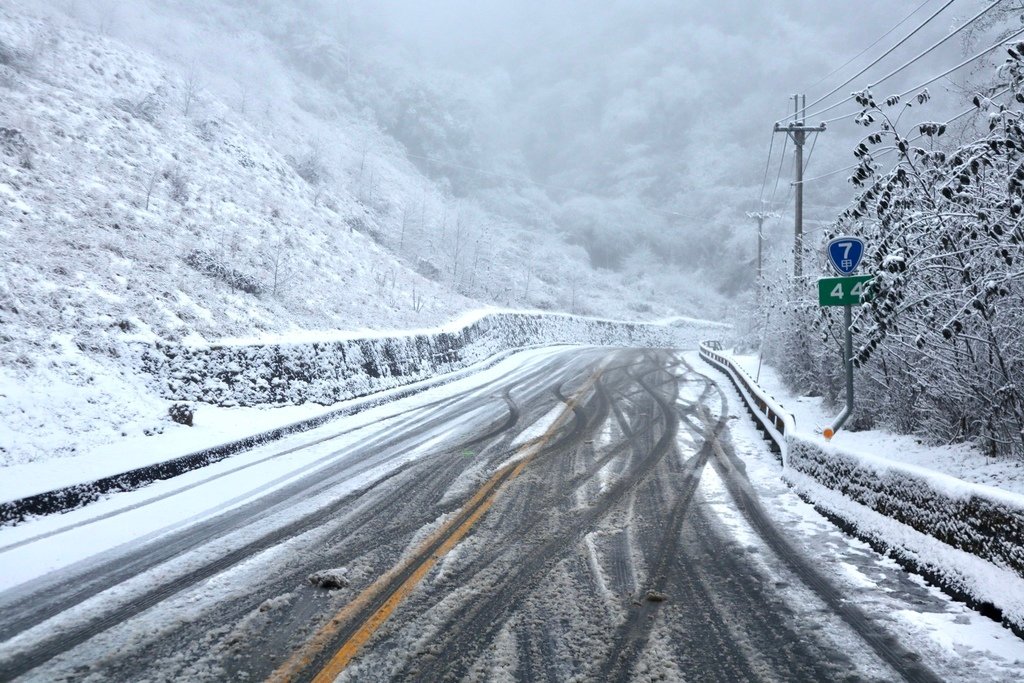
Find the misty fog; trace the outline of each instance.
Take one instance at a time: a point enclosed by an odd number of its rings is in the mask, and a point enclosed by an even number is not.
[[[720,293],[733,295],[751,287],[755,228],[744,212],[758,209],[760,197],[772,202],[762,207],[784,214],[765,226],[774,240],[786,240],[791,203],[792,153],[779,160],[780,137],[768,173],[768,192],[760,192],[773,122],[792,113],[791,93],[806,93],[809,103],[866,63],[870,54],[821,82],[824,77],[909,14],[920,2],[743,2],[514,2],[454,0],[427,3],[300,0],[296,2],[174,2],[70,3],[71,11],[102,25],[109,34],[129,39],[207,73],[229,100],[263,100],[268,111],[279,98],[293,98],[316,117],[320,128],[309,136],[328,143],[342,111],[395,137],[411,160],[455,198],[466,198],[515,225],[561,234],[567,242],[584,248],[591,267],[621,271],[659,271],[671,276],[672,284],[656,288],[680,296],[691,273]],[[834,123],[814,146],[807,177],[845,167],[862,132],[851,120]],[[830,220],[853,196],[843,173],[807,185],[807,225]],[[931,86],[932,102],[907,116],[938,121],[963,106],[973,71],[966,69]],[[879,95],[913,86],[922,72],[958,61],[976,38],[973,30],[928,55],[917,68],[880,86]],[[330,96],[316,100],[282,80],[281,70],[260,67],[267,62],[285,63],[329,88]],[[898,66],[935,40],[925,31],[894,52],[879,68]],[[953,28],[980,5],[969,3],[946,10],[936,21]],[[923,8],[892,37],[902,36],[938,6]],[[823,107],[868,84],[860,78],[817,107]],[[267,41],[237,31],[239,24]],[[857,108],[850,102],[831,115]]]

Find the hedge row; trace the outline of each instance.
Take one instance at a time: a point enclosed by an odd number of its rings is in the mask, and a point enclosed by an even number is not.
[[[141,367],[154,378],[160,393],[168,399],[203,402],[225,406],[316,403],[331,404],[464,368],[506,350],[539,345],[560,344],[665,348],[696,348],[700,338],[721,331],[722,325],[697,321],[666,325],[617,322],[554,314],[498,313],[485,315],[458,331],[442,331],[400,336],[289,344],[191,346],[160,343],[141,352]]]
[[[1024,577],[1024,506],[996,495],[987,495],[983,488],[955,481],[947,485],[923,473],[919,474],[904,468],[886,467],[833,448],[799,438],[789,438],[788,466],[852,500],[951,546],[990,561]]]

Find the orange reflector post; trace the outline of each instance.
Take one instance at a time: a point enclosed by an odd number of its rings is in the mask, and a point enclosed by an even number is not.
[[[823,432],[823,435],[826,440],[826,441],[830,441],[831,439],[834,435],[834,431],[830,428],[826,428]]]

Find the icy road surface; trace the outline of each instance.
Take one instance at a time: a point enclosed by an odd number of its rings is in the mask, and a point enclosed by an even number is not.
[[[730,387],[719,387],[678,355],[657,351],[562,348],[522,353],[476,376],[336,422],[136,492],[114,496],[84,509],[0,530],[0,680],[73,681],[374,681],[511,680],[644,681],[1024,680],[1024,640],[947,598],[830,525],[780,483],[778,466],[756,436]]]

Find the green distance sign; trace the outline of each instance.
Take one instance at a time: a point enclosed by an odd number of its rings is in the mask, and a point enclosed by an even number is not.
[[[845,277],[825,278],[818,279],[819,306],[837,306],[858,305],[873,298],[868,289],[868,285],[873,278],[869,275]]]

